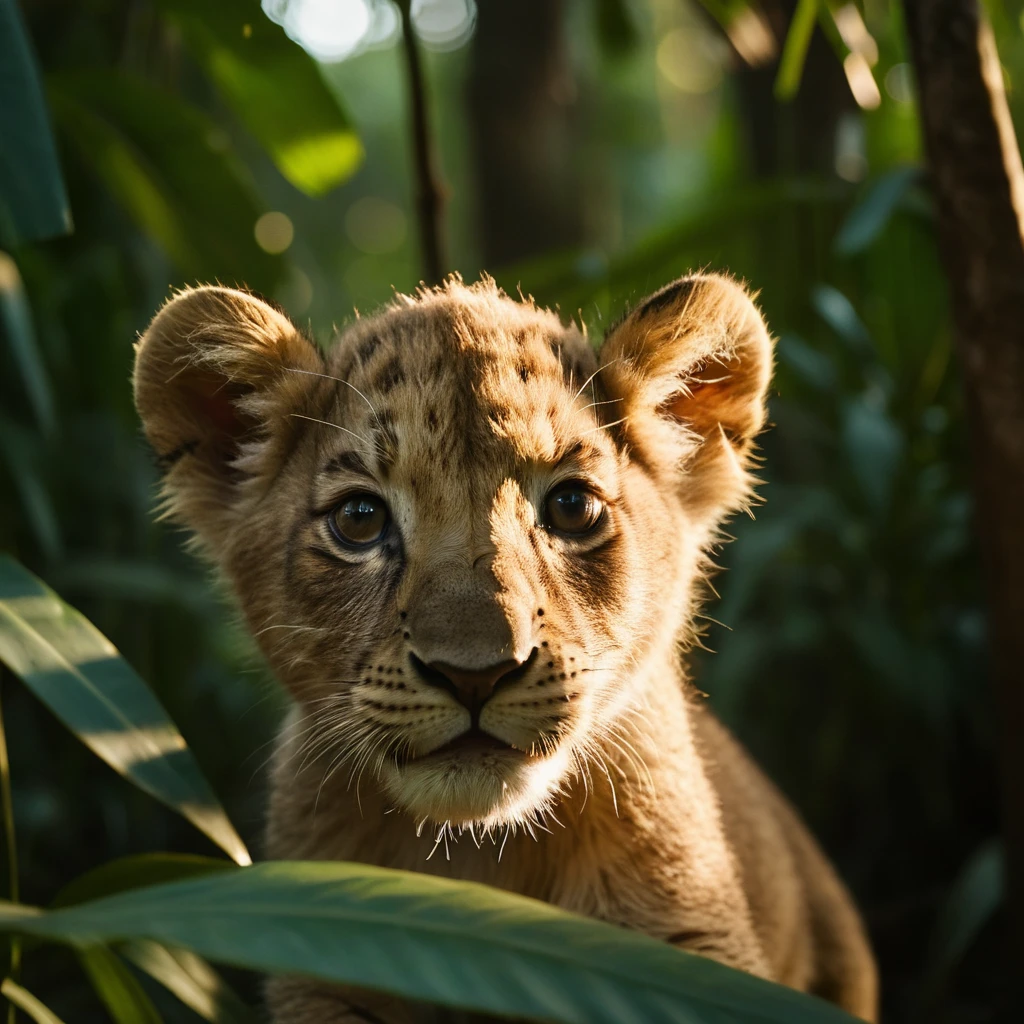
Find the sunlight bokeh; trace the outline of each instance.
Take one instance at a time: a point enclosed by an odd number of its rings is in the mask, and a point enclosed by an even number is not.
[[[261,0],[264,12],[320,63],[337,63],[370,49],[391,46],[398,40],[402,15],[393,0]],[[413,0],[410,13],[417,36],[427,48],[444,51],[459,48],[471,38],[475,26],[477,12],[475,0]]]

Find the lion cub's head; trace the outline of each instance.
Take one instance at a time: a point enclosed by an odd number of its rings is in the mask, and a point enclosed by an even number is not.
[[[721,517],[745,504],[752,439],[760,429],[771,358],[769,335],[743,288],[724,277],[693,275],[651,296],[611,331],[596,355],[584,337],[550,312],[509,299],[488,280],[466,288],[458,279],[393,304],[347,328],[324,356],[279,311],[247,293],[213,286],[178,293],[160,311],[138,346],[134,388],[147,435],[163,462],[169,512],[188,526],[231,583],[262,650],[303,711],[304,754],[367,784],[374,779],[396,804],[420,818],[487,825],[524,820],[541,810],[609,743],[688,627],[692,585]]]

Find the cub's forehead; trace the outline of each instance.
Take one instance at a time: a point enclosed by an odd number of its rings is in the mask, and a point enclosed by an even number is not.
[[[359,434],[336,438],[339,448],[369,449],[377,469],[385,471],[410,460],[430,460],[422,469],[452,471],[488,458],[508,469],[518,462],[554,463],[580,447],[582,438],[597,425],[596,356],[579,330],[563,325],[554,313],[511,300],[492,288],[455,286],[405,303],[400,301],[378,316],[357,322],[341,336],[329,356],[328,373],[336,379],[332,421]]]

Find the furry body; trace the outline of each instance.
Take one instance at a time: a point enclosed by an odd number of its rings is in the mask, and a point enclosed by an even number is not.
[[[857,914],[829,865],[793,811],[707,710],[685,678],[679,647],[690,639],[697,594],[723,517],[748,503],[753,439],[762,427],[772,345],[760,315],[741,287],[723,277],[686,277],[651,297],[610,332],[599,353],[553,314],[506,298],[488,280],[468,288],[455,279],[350,326],[324,358],[278,312],[246,294],[218,288],[185,292],[165,306],[139,345],[135,392],[148,437],[169,466],[165,483],[170,512],[187,524],[231,583],[254,636],[295,703],[275,754],[267,842],[270,857],[354,860],[484,882],[638,930],[738,968],[829,998],[865,1019],[875,1019],[875,969]],[[434,1012],[367,993],[346,993],[297,979],[274,979],[268,993],[277,1024],[429,1020]]]

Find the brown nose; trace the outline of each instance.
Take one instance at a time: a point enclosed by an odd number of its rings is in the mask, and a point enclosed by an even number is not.
[[[468,669],[437,661],[426,665],[415,658],[416,667],[423,679],[430,684],[449,690],[458,700],[472,712],[476,713],[500,685],[505,685],[518,679],[526,672],[533,657],[532,653],[530,658],[521,663],[515,660],[508,660],[480,669]]]

